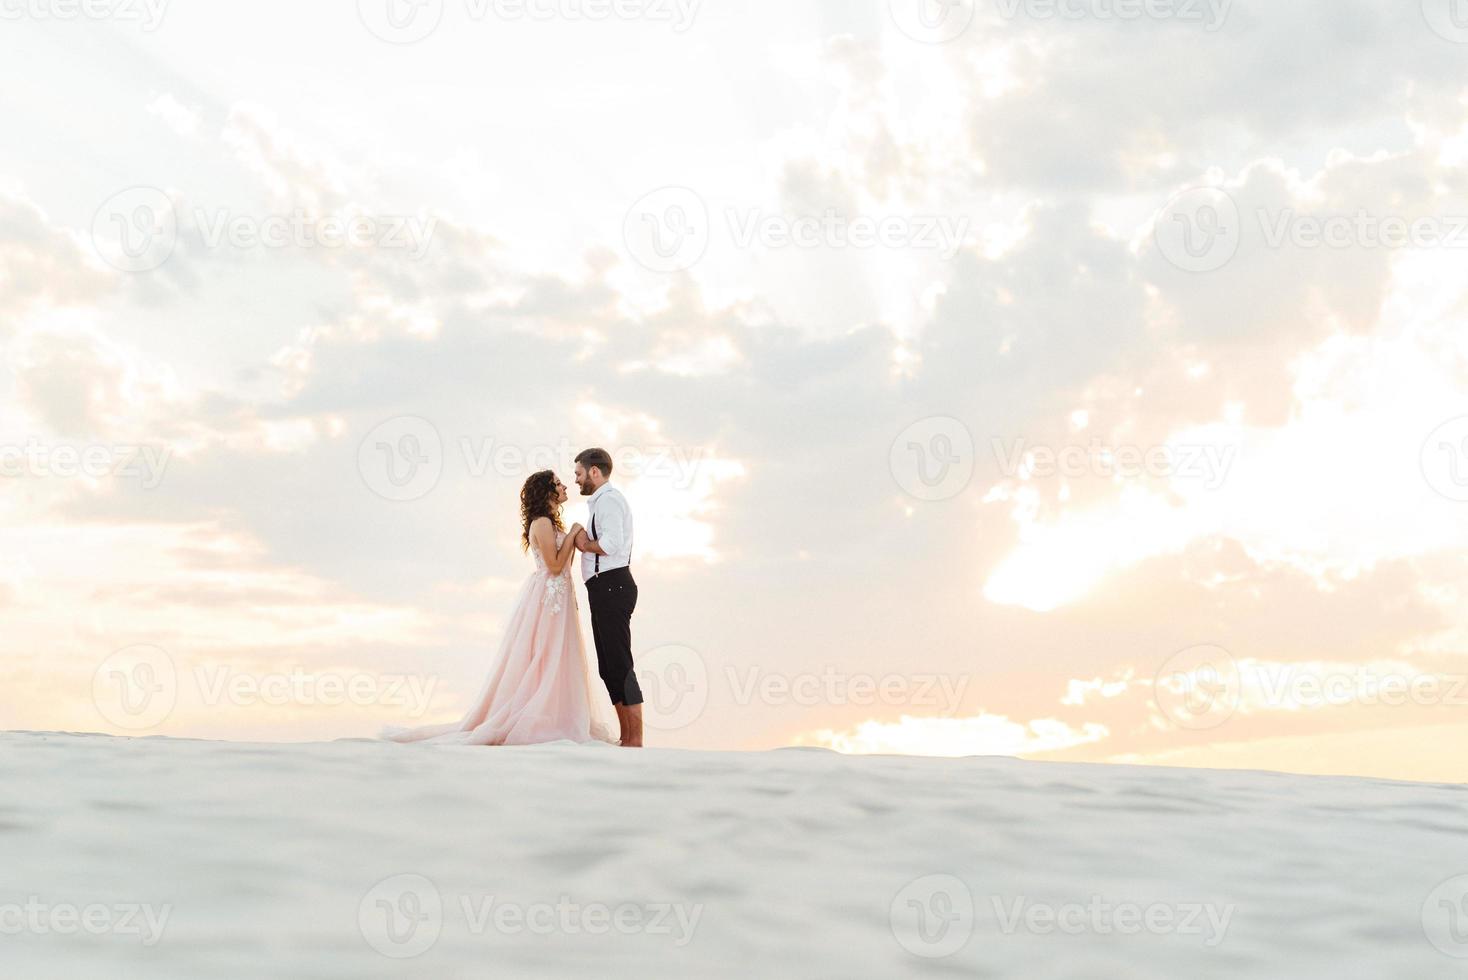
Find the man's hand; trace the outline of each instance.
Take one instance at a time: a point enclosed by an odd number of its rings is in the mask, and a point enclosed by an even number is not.
[[[579,551],[588,551],[591,540],[584,527],[577,534],[575,540],[575,545]]]

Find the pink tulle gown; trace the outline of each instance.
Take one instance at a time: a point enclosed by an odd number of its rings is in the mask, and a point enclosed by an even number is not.
[[[496,746],[568,741],[583,743],[612,741],[604,720],[611,709],[594,703],[593,697],[606,698],[604,687],[592,683],[578,617],[576,593],[571,576],[577,562],[574,554],[560,575],[550,574],[538,549],[531,547],[536,567],[522,588],[511,613],[489,677],[467,713],[458,723],[407,730],[387,729],[381,737],[394,742]],[[557,533],[557,551],[564,540],[564,533]]]

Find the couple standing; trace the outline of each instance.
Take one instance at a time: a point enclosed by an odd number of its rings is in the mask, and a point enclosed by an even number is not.
[[[604,449],[588,449],[575,458],[575,482],[588,501],[589,527],[564,528],[560,516],[568,491],[552,470],[535,473],[527,479],[521,490],[522,547],[532,553],[536,569],[523,586],[511,613],[489,676],[469,712],[456,724],[384,732],[391,741],[483,745],[520,745],[556,741],[616,741],[598,718],[599,691],[590,678],[570,572],[577,552],[588,597],[600,676],[618,717],[621,746],[642,747],[642,694],[634,671],[630,625],[638,594],[630,569],[634,523],[626,498],[609,483],[613,461]]]

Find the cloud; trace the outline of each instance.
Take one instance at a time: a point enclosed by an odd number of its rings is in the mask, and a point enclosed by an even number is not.
[[[197,110],[186,107],[170,93],[164,92],[157,96],[147,107],[148,112],[161,118],[168,127],[181,137],[192,137],[198,134],[201,124],[201,115]]]
[[[54,224],[34,201],[0,191],[0,330],[12,325],[27,312],[38,308],[76,306],[94,303],[107,294],[113,285],[113,279],[81,245],[78,235]]]
[[[17,193],[0,199],[0,390],[7,440],[153,445],[172,454],[161,484],[29,474],[0,494],[7,546],[0,577],[28,632],[0,651],[0,688],[44,689],[38,653],[60,652],[68,681],[122,641],[192,642],[266,664],[407,665],[472,687],[508,592],[524,573],[514,498],[528,466],[560,466],[593,442],[625,451],[646,576],[638,644],[686,643],[717,666],[779,661],[782,670],[918,670],[969,677],[986,700],[959,718],[870,719],[833,705],[777,719],[720,705],[671,743],[763,746],[813,732],[848,749],[1207,758],[1208,744],[1304,736],[1296,726],[1405,726],[1414,712],[1244,712],[1216,736],[1154,728],[1149,680],[1177,649],[1218,642],[1251,663],[1367,665],[1387,661],[1448,673],[1465,648],[1458,510],[1421,477],[1426,434],[1460,410],[1468,375],[1463,284],[1452,249],[1323,248],[1267,240],[1280,216],[1451,215],[1467,152],[1457,53],[1410,17],[1356,2],[1327,9],[1292,0],[1267,11],[1238,6],[1214,35],[1177,24],[984,21],[942,49],[911,42],[879,10],[832,4],[757,23],[731,15],[709,46],[638,39],[643,58],[547,32],[531,40],[445,38],[412,87],[349,44],[333,77],[249,74],[252,104],[218,104],[197,53],[223,50],[186,23],[178,45],[145,58],[142,83],[72,99],[74,138],[20,117],[15,137],[68,167],[14,161]],[[919,250],[736,245],[725,232],[728,211],[794,218],[831,210],[857,216],[936,216],[965,226],[956,255]],[[281,213],[414,215],[435,220],[428,250],[210,245],[196,211],[262,220]],[[120,181],[166,188],[181,217],[179,246],[162,270],[122,277],[89,254],[87,222]],[[695,268],[665,277],[638,267],[621,238],[629,203],[660,184],[696,187],[720,232]],[[1226,190],[1249,222],[1233,262],[1205,275],[1172,266],[1153,233],[1172,195],[1202,184]],[[917,501],[888,472],[894,440],[915,421],[957,417],[973,434],[972,480],[950,500]],[[1236,449],[1218,483],[1173,471],[1047,473],[1008,465],[994,444],[1032,449]],[[438,485],[421,499],[396,503],[374,493],[358,450],[383,423],[408,416],[434,427]],[[233,52],[269,43],[279,65],[319,66],[318,38],[305,28],[283,39],[267,14],[239,28]],[[507,94],[532,64],[574,50],[576,66],[535,99]],[[98,158],[75,141],[125,124],[148,135]],[[582,79],[616,74],[618,113],[577,95]],[[272,738],[279,718],[230,722]],[[1295,57],[1308,35],[1315,65]]]
[[[17,393],[41,424],[51,431],[64,436],[84,435],[107,431],[120,421],[128,405],[129,368],[116,353],[84,337],[31,332],[21,340],[11,358],[18,384]]]
[[[1086,724],[1077,729],[1055,719],[1037,719],[1022,724],[999,715],[983,714],[965,718],[925,718],[904,716],[895,724],[869,720],[848,731],[823,730],[797,737],[795,744],[819,745],[845,753],[931,755],[953,757],[980,755],[1012,756],[1072,748],[1102,741],[1110,734],[1104,725]]]

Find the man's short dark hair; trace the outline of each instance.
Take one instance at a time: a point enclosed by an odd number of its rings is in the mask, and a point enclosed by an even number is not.
[[[581,465],[588,470],[594,467],[600,470],[604,478],[610,478],[613,469],[612,458],[606,450],[599,448],[592,448],[583,451],[575,457],[575,462]]]

